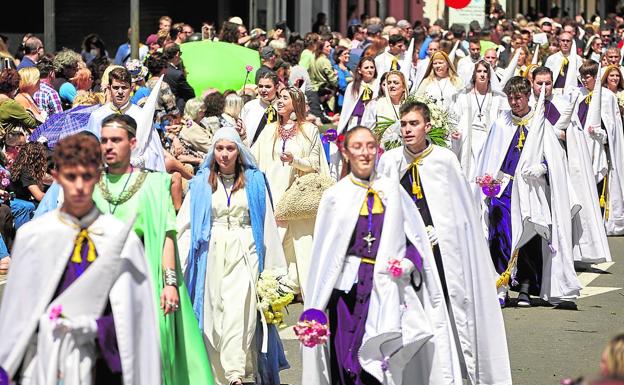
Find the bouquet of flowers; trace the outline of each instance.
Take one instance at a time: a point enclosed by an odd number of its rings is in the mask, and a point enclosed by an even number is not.
[[[308,309],[302,313],[300,320],[293,328],[295,333],[302,344],[307,347],[314,347],[314,346],[326,343],[330,335],[327,317],[322,310],[314,309]]]
[[[8,187],[10,184],[10,175],[9,171],[4,168],[0,167],[0,185],[4,188]]]
[[[619,109],[624,109],[624,91],[620,91],[616,93],[618,105],[621,108]]]
[[[481,188],[484,194],[488,197],[493,197],[497,195],[500,191],[501,186],[501,181],[495,178],[488,174],[483,175],[485,176],[476,176],[476,182]]]
[[[274,324],[279,327],[283,327],[284,309],[294,300],[294,283],[290,281],[286,275],[280,275],[271,270],[264,270],[260,275],[256,288],[260,301],[257,306],[263,313],[268,324]]]
[[[447,147],[446,141],[450,132],[454,131],[453,122],[457,120],[453,114],[437,105],[433,99],[427,95],[422,95],[412,94],[407,97],[406,101],[415,101],[423,103],[427,105],[430,111],[431,126],[432,127],[427,136],[432,143],[443,147]]]

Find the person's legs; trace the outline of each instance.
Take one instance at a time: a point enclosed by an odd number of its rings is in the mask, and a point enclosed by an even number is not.
[[[14,226],[16,230],[31,219],[34,213],[35,209],[35,205],[31,202],[20,199],[15,198],[10,201],[10,206],[15,222]]]

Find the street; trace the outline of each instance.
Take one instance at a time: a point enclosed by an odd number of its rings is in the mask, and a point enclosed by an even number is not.
[[[510,307],[503,310],[505,320],[514,385],[541,385],[558,384],[562,378],[597,374],[601,352],[608,341],[615,334],[624,332],[622,317],[624,313],[624,262],[624,237],[612,238],[609,241],[614,262],[596,265],[586,271],[579,273],[579,279],[584,286],[578,304],[578,311],[556,310],[550,307],[541,306],[529,308],[516,308]],[[295,338],[290,326],[280,332],[291,368],[282,372],[282,383],[293,385],[299,384],[301,380],[301,358],[299,352],[299,343]],[[301,311],[301,305],[290,306],[287,321],[289,325],[293,325]],[[4,278],[0,278],[0,296],[4,285]]]

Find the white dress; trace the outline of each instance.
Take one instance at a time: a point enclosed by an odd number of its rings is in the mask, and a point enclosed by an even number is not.
[[[421,85],[418,91],[419,94],[425,94],[430,96],[435,102],[439,106],[448,111],[449,111],[454,102],[455,97],[462,87],[453,85],[449,77],[438,80],[439,79],[425,79]]]

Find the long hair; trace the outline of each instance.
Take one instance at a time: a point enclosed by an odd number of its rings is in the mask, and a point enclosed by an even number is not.
[[[241,156],[240,151],[239,152],[236,160],[235,175],[235,181],[232,188],[231,193],[232,194],[237,191],[243,189],[245,185],[244,166]],[[215,157],[214,156],[211,163],[209,166],[211,171],[208,179],[208,183],[210,184],[213,193],[217,190],[218,186],[218,180],[220,169]]]
[[[280,92],[287,91],[291,98],[293,107],[293,111],[295,115],[296,119],[295,126],[296,134],[301,133],[307,140],[311,142],[311,138],[308,137],[303,130],[303,124],[305,123],[307,114],[306,111],[306,105],[305,96],[299,88],[291,86],[284,89]],[[279,137],[279,128],[282,123],[282,117],[278,116],[278,122],[274,134],[273,149]],[[274,151],[273,154],[274,157]]]
[[[608,81],[608,77],[611,72],[616,71],[618,72],[620,76],[620,80],[618,84],[618,88],[617,91],[619,91],[624,90],[624,77],[622,76],[622,72],[619,66],[617,65],[610,65],[605,68],[605,70],[601,80],[601,83],[603,87],[607,87]]]
[[[476,84],[476,80],[477,70],[479,66],[480,65],[484,66],[488,72],[487,79],[488,85],[488,89],[491,85],[491,75],[492,77],[491,67],[489,63],[485,60],[484,59],[480,59],[474,66],[474,70],[471,79],[471,84],[473,88]]]
[[[605,348],[606,358],[605,362],[609,377],[620,378],[624,378],[624,334],[620,334],[611,339],[611,340]]]
[[[45,175],[47,167],[47,155],[46,148],[43,144],[35,142],[30,142],[22,146],[16,159],[11,168],[11,180],[15,182],[20,180],[20,177],[25,174],[30,175],[37,183],[41,188],[42,184],[42,181]]]
[[[458,76],[454,66],[450,60],[447,54],[443,51],[437,51],[431,56],[426,72],[423,78],[429,82],[435,80],[435,73],[433,68],[433,64],[435,60],[443,60],[447,63],[448,69],[448,75],[451,83],[456,87],[461,84],[461,80]]]
[[[360,70],[366,62],[371,62],[375,68],[374,78],[377,78],[378,74],[375,64],[374,58],[369,56],[363,56],[360,60],[355,71],[354,72],[352,84],[352,90],[353,96],[357,97],[359,94],[359,89],[362,82],[362,76],[358,70]]]
[[[408,91],[407,87],[407,83],[404,75],[401,71],[397,70],[392,70],[385,73],[386,77],[386,83],[390,76],[398,76],[403,86],[403,96],[401,97],[401,101],[402,101],[406,98]],[[385,97],[385,93],[387,89],[387,84],[382,95],[381,91],[378,97],[379,98]],[[381,82],[380,84],[380,89],[384,88],[385,87],[381,87]]]

